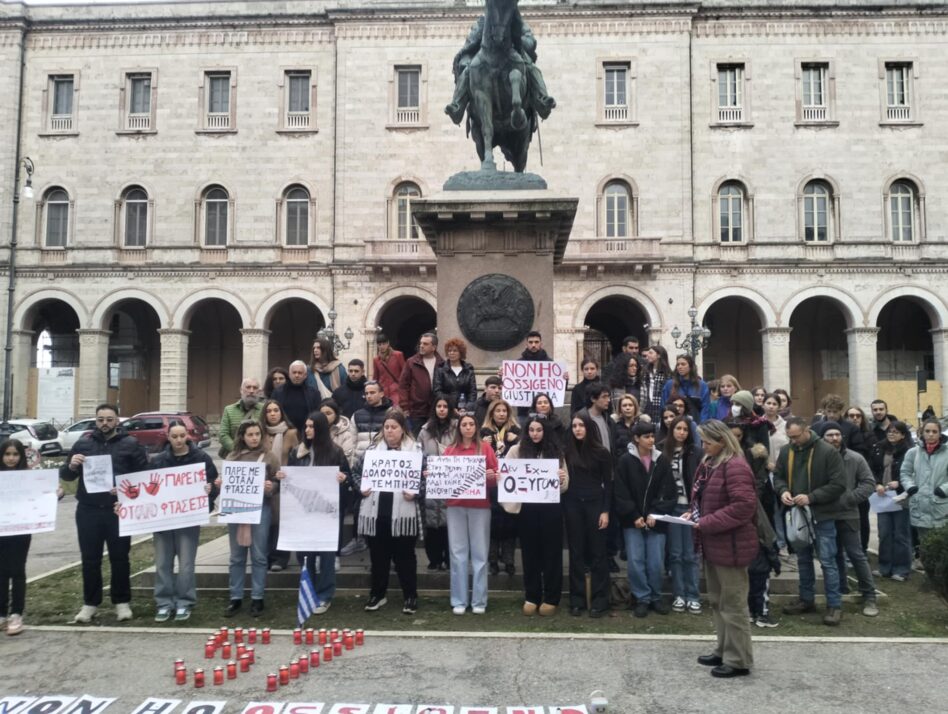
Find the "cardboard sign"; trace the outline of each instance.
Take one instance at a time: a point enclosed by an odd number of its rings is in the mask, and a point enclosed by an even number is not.
[[[118,485],[119,515],[119,531],[121,536],[129,536],[203,525],[209,522],[209,496],[205,493],[206,481],[205,465],[201,463],[139,472],[120,476]]]
[[[522,360],[503,360],[501,374],[502,384],[502,396],[512,407],[531,407],[535,394],[548,393],[555,408],[564,405],[565,393],[567,384],[565,363],[557,362]]]
[[[55,530],[58,498],[56,493],[59,481],[57,469],[31,470],[0,471],[0,536],[4,536],[48,532]]]
[[[557,459],[501,459],[499,463],[498,478],[498,502],[518,503],[560,503],[560,485],[558,473],[559,463]]]
[[[306,552],[335,552],[339,546],[339,485],[337,481],[338,467],[282,467],[286,475],[280,486],[280,523],[278,545],[278,550]]]
[[[224,461],[219,471],[221,479],[221,491],[218,501],[219,523],[259,524],[261,519],[266,473],[265,463],[259,462],[244,462]]]
[[[487,498],[486,469],[486,459],[482,456],[432,456],[427,459],[426,497],[433,499],[482,500]]]
[[[362,474],[361,489],[382,492],[405,492],[418,494],[420,490],[422,455],[421,451],[400,451],[371,449],[365,453]]]

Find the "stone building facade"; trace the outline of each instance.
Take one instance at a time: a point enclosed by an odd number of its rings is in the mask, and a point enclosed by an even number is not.
[[[0,235],[10,236],[16,146],[33,160],[35,199],[20,203],[12,325],[13,413],[29,411],[28,374],[45,348],[53,366],[78,366],[77,416],[85,416],[107,394],[126,411],[189,408],[212,418],[235,397],[240,377],[307,355],[313,335],[335,309],[337,330],[356,333],[343,359],[369,356],[378,327],[409,350],[420,331],[434,326],[437,261],[410,222],[411,199],[437,193],[452,173],[477,167],[473,146],[442,112],[453,91],[451,60],[484,5],[476,0],[399,2],[291,2],[227,2],[63,7],[0,4],[0,96],[18,98],[0,105]],[[545,344],[576,371],[583,353],[607,356],[626,333],[661,342],[674,353],[673,327],[688,330],[690,305],[713,332],[701,356],[706,377],[735,372],[745,383],[790,388],[804,414],[829,390],[864,406],[879,393],[914,407],[914,368],[920,365],[931,380],[923,401],[942,411],[940,386],[948,380],[948,257],[948,11],[942,2],[677,0],[570,4],[523,0],[521,9],[539,41],[539,62],[558,107],[542,128],[542,158],[535,139],[528,169],[544,175],[553,194],[580,198],[572,236],[555,278],[556,328]]]

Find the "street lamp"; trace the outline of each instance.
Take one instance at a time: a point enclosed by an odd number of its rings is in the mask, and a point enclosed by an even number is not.
[[[337,317],[337,313],[333,308],[328,313],[328,317],[330,321],[328,325],[320,329],[317,333],[318,338],[328,340],[333,347],[333,352],[337,355],[343,351],[349,349],[354,334],[351,328],[347,328],[343,336],[347,339],[344,344],[337,334],[335,328],[335,321]]]
[[[671,330],[671,335],[678,350],[683,350],[693,357],[699,352],[708,348],[711,335],[710,329],[699,324],[696,320],[698,312],[697,307],[691,306],[687,313],[690,319],[690,327],[689,332],[683,335],[677,325]]]
[[[5,424],[11,416],[12,394],[12,359],[13,343],[12,338],[14,303],[14,296],[16,284],[16,259],[18,211],[20,199],[20,192],[19,188],[21,167],[26,173],[26,180],[22,192],[23,197],[29,200],[33,198],[32,175],[34,171],[34,164],[28,156],[17,161],[15,170],[14,183],[11,238],[9,248],[6,329],[4,351],[4,366],[2,419]]]

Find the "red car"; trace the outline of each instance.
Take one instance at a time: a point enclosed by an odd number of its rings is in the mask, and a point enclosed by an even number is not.
[[[188,432],[189,440],[201,449],[210,446],[210,435],[208,426],[205,420],[201,417],[188,412],[142,412],[131,417],[121,425],[128,434],[136,438],[146,449],[151,454],[157,453],[164,449],[168,442],[167,436],[169,422],[176,420],[183,422]]]

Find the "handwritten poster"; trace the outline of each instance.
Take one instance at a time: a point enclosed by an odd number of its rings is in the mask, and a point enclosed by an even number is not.
[[[396,451],[371,449],[365,453],[362,475],[362,488],[382,492],[406,492],[416,494],[420,492],[422,453],[418,451]]]
[[[265,464],[258,462],[223,461],[220,469],[221,489],[219,502],[219,523],[260,524],[266,476]]]
[[[560,492],[558,472],[559,464],[558,459],[501,459],[499,463],[498,478],[498,502],[518,503],[560,503]]]
[[[82,464],[82,477],[87,493],[97,493],[110,492],[115,486],[112,469],[111,455],[100,455],[98,456],[86,456]]]
[[[486,474],[486,459],[482,456],[433,456],[428,458],[426,468],[426,497],[433,499],[457,499],[462,500],[485,499],[487,495]]]
[[[59,481],[57,469],[29,470],[0,471],[0,536],[4,536],[48,532],[55,530],[58,498],[56,493]]]
[[[121,536],[137,535],[205,524],[209,522],[209,496],[205,493],[206,479],[204,463],[144,471],[120,476],[118,485],[119,515],[119,530]]]
[[[286,475],[280,486],[280,523],[278,545],[278,550],[306,552],[335,552],[339,546],[339,485],[337,481],[338,467],[282,467]]]
[[[526,360],[503,360],[501,374],[503,399],[513,406],[531,406],[534,396],[539,393],[548,393],[555,408],[564,405],[565,392],[567,384],[565,363],[559,362],[550,362]]]

